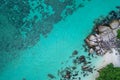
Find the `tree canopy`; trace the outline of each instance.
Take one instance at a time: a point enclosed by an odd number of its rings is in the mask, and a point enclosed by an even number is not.
[[[99,71],[100,76],[97,78],[95,79],[98,80],[120,80],[120,68],[118,67],[114,67],[113,64],[110,64],[108,65],[102,69],[100,70]]]
[[[117,32],[117,38],[120,39],[120,29],[118,29]]]

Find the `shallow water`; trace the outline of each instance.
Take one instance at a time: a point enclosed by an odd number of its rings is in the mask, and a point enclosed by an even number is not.
[[[100,16],[104,16],[108,14],[111,10],[116,10],[115,7],[119,5],[120,1],[120,0],[97,0],[93,0],[89,1],[85,0],[85,2],[83,2],[84,6],[74,11],[73,14],[69,15],[63,19],[56,21],[53,26],[54,26],[52,30],[48,33],[47,37],[45,37],[42,35],[40,35],[40,40],[35,43],[32,47],[23,49],[22,50],[18,50],[14,53],[19,54],[17,58],[12,57],[10,58],[15,58],[10,61],[7,61],[6,65],[2,71],[0,73],[0,80],[21,80],[25,78],[27,79],[25,80],[48,80],[47,74],[50,73],[55,75],[56,77],[56,79],[54,80],[59,80],[59,76],[57,76],[57,72],[60,68],[71,65],[71,60],[69,57],[74,50],[78,50],[79,54],[87,56],[89,54],[86,52],[84,52],[84,48],[81,46],[84,44],[84,40],[89,34],[92,31],[93,27],[93,21]],[[96,58],[98,59],[92,59],[92,65],[100,65],[99,62],[100,58]],[[27,17],[26,19],[30,19],[35,14],[40,17],[40,14],[37,14],[37,12],[30,14],[29,18]],[[1,57],[0,56],[1,60],[6,59],[6,57]],[[65,64],[62,65],[61,62],[64,62]],[[84,77],[83,76],[82,80],[85,80]],[[51,14],[53,13],[50,10]],[[65,62],[68,60],[68,62],[66,63]],[[49,26],[51,25],[47,25],[45,26]],[[11,54],[8,54],[5,56],[9,55]],[[9,35],[9,32],[5,32],[8,33]],[[86,79],[87,80],[90,80],[88,79],[90,78]],[[43,18],[38,18],[41,19]],[[2,51],[1,54],[3,53]]]

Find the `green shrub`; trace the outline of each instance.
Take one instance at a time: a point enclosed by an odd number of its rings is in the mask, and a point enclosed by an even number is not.
[[[120,39],[120,29],[118,29],[117,32],[117,38]]]
[[[97,78],[95,79],[98,80],[120,80],[120,68],[118,67],[113,67],[113,64],[110,64],[108,65],[99,71],[100,76]]]

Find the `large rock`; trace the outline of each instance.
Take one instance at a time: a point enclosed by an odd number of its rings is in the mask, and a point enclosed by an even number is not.
[[[87,39],[85,40],[87,44],[90,42],[89,39]]]
[[[112,31],[115,36],[117,36],[117,30],[119,29],[115,29]]]
[[[100,50],[100,48],[101,47],[97,46],[95,48],[96,51]]]
[[[102,33],[109,30],[111,29],[107,26],[99,26],[98,29],[99,32]]]
[[[88,46],[92,47],[96,45],[97,45],[97,43],[93,41],[91,41],[88,39],[86,39],[86,41],[88,45]]]
[[[100,49],[98,52],[97,50],[97,54],[101,54],[101,53]]]
[[[110,26],[113,30],[114,29],[118,28],[120,23],[119,22],[118,20],[113,20],[110,24]]]
[[[89,42],[90,46],[94,46],[98,45],[96,42],[92,41]]]
[[[92,48],[90,48],[89,53],[92,53],[90,54],[94,53],[94,50]]]
[[[90,35],[89,38],[89,40],[94,41],[96,41],[96,37],[94,35]]]

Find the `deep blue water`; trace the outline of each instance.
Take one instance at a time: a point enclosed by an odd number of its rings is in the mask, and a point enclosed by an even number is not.
[[[3,11],[1,11],[0,15],[1,19],[0,22],[6,26],[1,25],[1,30],[0,37],[2,41],[3,36],[8,36],[4,38],[6,39],[7,37],[8,41],[3,41],[4,44],[1,43],[1,48],[6,42],[14,44],[15,41],[13,39],[14,34],[17,34],[17,29],[22,32],[19,33],[22,34],[22,39],[26,46],[22,49],[21,47],[12,49],[7,48],[8,50],[7,52],[6,48],[2,48],[0,58],[1,61],[0,64],[2,69],[0,73],[0,80],[21,80],[26,77],[26,80],[48,80],[47,74],[50,73],[55,75],[56,79],[54,80],[59,80],[59,76],[57,76],[57,71],[62,67],[72,65],[71,60],[69,57],[74,50],[78,50],[79,54],[87,56],[89,52],[85,52],[83,46],[82,46],[84,43],[84,39],[89,35],[93,28],[93,21],[101,16],[105,16],[112,10],[116,10],[116,6],[120,5],[120,0],[94,0],[88,1],[86,0],[82,2],[82,0],[81,1],[77,0],[76,5],[83,3],[84,7],[76,8],[71,14],[67,15],[64,14],[64,10],[62,14],[59,14],[59,11],[57,11],[57,8],[62,10],[63,9],[59,7],[63,7],[64,6],[55,7],[56,13],[50,6],[47,9],[46,6],[43,2],[43,0],[39,3],[45,6],[42,10],[40,8],[41,12],[33,6],[28,16],[23,19],[26,23],[26,25],[28,20],[29,28],[26,28],[25,24],[20,28],[18,28],[19,26],[16,28],[13,26],[20,25],[16,21],[16,25],[11,24],[12,22],[7,21],[8,14]],[[92,65],[101,65],[97,62],[99,62],[99,57],[96,59],[92,59]],[[35,14],[37,17],[36,24],[31,25],[32,22],[34,22],[33,18]],[[52,0],[48,0],[49,3],[50,1],[52,6],[54,4],[58,5],[57,0],[52,2]],[[33,2],[36,6],[37,5],[37,1],[39,2],[39,0],[34,0],[34,1],[29,0],[29,4]],[[42,18],[43,14],[38,14],[44,11],[47,15]],[[16,45],[21,43],[22,45],[22,41],[16,41]],[[54,14],[55,17],[46,18],[48,17],[53,14]],[[64,16],[63,18],[59,17],[57,19],[57,16]],[[40,24],[38,23],[39,21],[45,24]],[[39,27],[39,25],[44,25],[43,27]],[[81,80],[85,80],[84,76]],[[35,28],[30,27],[35,25]],[[52,30],[49,31],[49,30],[52,26]],[[0,7],[1,10],[4,5]],[[28,33],[26,37],[27,30],[29,34]],[[64,64],[61,64],[61,62],[64,62]],[[5,65],[3,69],[2,65]],[[18,37],[21,35],[16,35]],[[27,36],[28,37],[30,38],[28,40]],[[43,29],[43,31],[39,30]],[[17,39],[21,40],[21,38]],[[89,80],[89,78],[85,79]],[[66,6],[70,7],[69,5]],[[31,34],[32,36],[28,35]],[[69,62],[65,63],[67,61]],[[65,0],[60,0],[63,1]],[[17,14],[15,17],[16,18]]]

